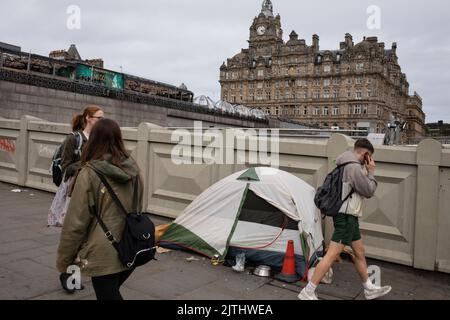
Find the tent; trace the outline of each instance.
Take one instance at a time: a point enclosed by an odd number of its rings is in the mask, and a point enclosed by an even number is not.
[[[159,245],[165,247],[179,247],[191,250],[209,257],[219,255],[220,259],[233,258],[239,253],[245,252],[246,260],[251,263],[268,265],[277,270],[281,269],[285,256],[288,240],[294,240],[296,271],[300,276],[304,276],[306,270],[322,253],[323,238],[321,224],[321,216],[314,203],[315,189],[302,180],[287,172],[269,167],[256,167],[237,172],[219,181],[200,194],[167,229],[159,241]]]

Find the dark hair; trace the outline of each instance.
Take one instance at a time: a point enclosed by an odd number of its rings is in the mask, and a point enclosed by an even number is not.
[[[354,149],[362,148],[365,149],[369,150],[373,155],[374,151],[374,148],[372,144],[369,140],[365,138],[361,138],[356,141],[354,145]]]
[[[89,105],[84,109],[82,114],[79,114],[73,117],[71,122],[72,130],[73,131],[78,131],[84,129],[86,125],[85,120],[87,116],[92,117],[93,117],[95,113],[102,110],[99,106],[95,105]]]
[[[94,160],[107,160],[116,166],[121,167],[123,160],[129,157],[129,155],[125,148],[122,138],[120,127],[114,120],[108,119],[99,119],[93,127],[89,137],[89,140],[81,156],[81,162],[82,166],[88,162]]]

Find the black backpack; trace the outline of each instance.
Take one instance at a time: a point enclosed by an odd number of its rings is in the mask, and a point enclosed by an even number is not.
[[[155,226],[148,216],[148,214],[142,213],[138,208],[138,184],[139,178],[137,177],[135,182],[132,206],[134,212],[128,213],[120,201],[105,177],[102,173],[92,166],[88,166],[94,170],[106,188],[112,199],[124,216],[125,220],[125,226],[120,241],[117,241],[102,220],[95,208],[90,207],[90,211],[97,219],[106,236],[118,253],[120,261],[129,269],[143,265],[152,260],[156,260],[154,257],[156,252],[155,239]]]
[[[50,170],[51,175],[52,173],[52,179],[55,185],[59,187],[62,181],[63,177],[62,166],[61,167],[62,158],[62,154],[66,140],[59,145],[56,149],[53,155]],[[81,149],[83,141],[80,132],[72,132],[71,134],[75,136],[76,141],[76,145],[75,154],[79,156],[81,155]]]
[[[345,166],[349,164],[355,162],[348,162],[338,166],[332,171],[328,174],[322,186],[318,188],[315,196],[314,201],[316,206],[322,213],[323,217],[328,216],[332,217],[337,216],[342,205],[354,192],[353,188],[350,193],[342,201],[342,184],[343,174]]]

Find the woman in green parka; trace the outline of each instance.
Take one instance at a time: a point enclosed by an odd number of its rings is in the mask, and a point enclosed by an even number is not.
[[[122,138],[120,128],[115,121],[108,119],[102,119],[97,122],[93,128],[87,145],[81,159],[81,169],[76,177],[68,210],[63,226],[57,256],[57,268],[62,273],[67,272],[69,266],[76,265],[80,267],[82,275],[92,277],[92,283],[98,300],[121,300],[120,287],[131,274],[133,270],[129,270],[120,262],[118,253],[106,237],[96,219],[90,212],[90,207],[95,207],[100,216],[115,238],[119,241],[125,225],[123,216],[99,179],[92,167],[102,172],[127,210],[131,212],[133,193],[135,184],[139,178],[139,206],[142,207],[142,185],[137,164],[127,153]]]

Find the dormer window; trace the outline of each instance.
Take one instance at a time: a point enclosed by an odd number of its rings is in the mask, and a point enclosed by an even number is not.
[[[337,62],[340,62],[341,60],[341,54],[337,54],[336,59]]]

